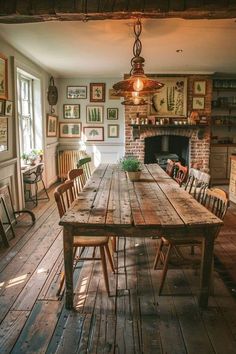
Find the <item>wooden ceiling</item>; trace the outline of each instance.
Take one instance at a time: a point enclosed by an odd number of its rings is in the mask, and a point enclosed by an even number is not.
[[[156,0],[90,0],[6,0],[0,0],[0,23],[26,23],[50,21],[81,21],[111,19],[127,19],[139,16],[146,18],[173,18],[196,19],[215,19],[236,18],[236,0]]]

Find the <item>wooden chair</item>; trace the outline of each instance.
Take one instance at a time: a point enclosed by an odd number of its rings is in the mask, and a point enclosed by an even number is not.
[[[205,194],[206,190],[209,188],[210,180],[210,175],[197,169],[191,168],[189,171],[188,177],[187,178],[186,183],[182,184],[183,187],[184,185],[184,189],[194,196],[195,199],[198,200],[201,204],[202,199]]]
[[[180,249],[181,247],[186,246],[196,245],[201,246],[201,242],[196,239],[184,238],[183,239],[179,238],[168,240],[164,237],[161,237],[157,251],[155,259],[153,268],[156,269],[160,259],[163,264],[162,276],[159,291],[159,295],[161,295],[165,280],[168,269],[169,262],[172,251],[183,259],[187,260],[183,255]],[[226,212],[229,205],[229,200],[227,194],[223,190],[217,189],[213,189],[211,190],[207,190],[204,199],[204,205],[214,214],[218,217],[223,220]],[[166,252],[164,252],[164,248],[166,248]]]
[[[170,177],[174,177],[173,176],[174,171],[175,163],[173,160],[169,159],[167,161],[166,172]]]
[[[84,173],[83,169],[79,168],[81,169],[73,169],[68,172],[68,180],[70,180],[74,181],[74,186],[75,196],[77,197],[79,196],[79,192],[83,189],[84,183]],[[112,237],[108,239],[111,240],[112,250],[114,253],[116,250],[116,237]]]
[[[98,259],[102,261],[102,266],[105,284],[108,295],[110,294],[108,277],[106,259],[105,252],[106,252],[112,271],[115,272],[113,261],[110,252],[108,245],[109,237],[103,236],[95,237],[81,236],[74,236],[73,242],[74,250],[74,254],[75,266],[78,261],[85,260],[98,260]],[[74,180],[64,182],[62,185],[61,185],[56,188],[54,195],[58,208],[59,216],[62,217],[71,204],[75,199]],[[76,258],[77,249],[81,247],[81,248],[88,247],[99,247],[100,251],[100,257],[86,257],[88,258],[80,257]],[[64,283],[64,275],[63,273],[59,288],[57,294],[59,296]]]
[[[78,169],[72,169],[68,172],[67,179],[68,180],[70,180],[74,182],[74,186],[75,196],[78,197],[79,193],[83,189],[84,183],[84,178],[83,174],[84,172],[82,168]]]
[[[180,162],[176,162],[178,163],[175,163],[174,169],[176,169],[176,173],[175,174],[174,179],[181,187],[182,185],[185,181],[186,181],[188,172],[188,167],[184,166],[182,166]]]
[[[83,174],[82,179],[83,185],[85,184],[90,177],[91,175],[91,166],[90,168],[91,158],[89,157],[85,157],[81,159],[77,162],[77,168],[79,169],[83,169]]]
[[[195,170],[194,172],[195,174],[195,178],[193,191],[193,195],[195,199],[202,203],[202,202],[207,190],[208,190],[210,183],[210,175],[206,173],[199,170]]]
[[[186,182],[184,187],[189,193],[193,195],[193,196],[199,203],[203,203],[203,199],[206,193],[206,191],[209,187],[210,181],[210,175],[194,168],[191,168]],[[191,255],[194,255],[194,246],[191,246]]]
[[[190,168],[187,179],[186,178],[186,183],[182,184],[182,185],[187,192],[191,194],[194,186],[195,176],[194,169],[192,168]]]

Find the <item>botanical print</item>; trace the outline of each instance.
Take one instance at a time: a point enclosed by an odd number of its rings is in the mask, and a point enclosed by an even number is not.
[[[156,115],[164,117],[179,116],[179,117],[186,116],[187,89],[187,78],[175,77],[177,78],[159,78],[160,82],[164,83],[164,87],[160,89],[157,93],[152,96],[152,102],[151,115]]]
[[[205,104],[205,100],[204,97],[193,97],[193,109],[204,109]]]
[[[87,86],[68,86],[67,89],[67,98],[72,99],[86,99],[87,97]]]
[[[7,59],[3,56],[0,53],[0,98],[7,99]]]
[[[50,137],[56,137],[57,135],[57,116],[53,116],[49,115],[47,117],[47,136]]]
[[[107,111],[107,119],[110,120],[117,120],[118,118],[118,108],[108,108]]]
[[[87,106],[87,123],[102,123],[103,121],[103,107],[101,106]]]
[[[108,125],[108,137],[111,138],[118,138],[119,136],[119,125],[117,124],[113,124],[115,125]]]
[[[64,104],[63,106],[64,118],[79,119],[80,117],[80,105],[78,104]]]
[[[5,115],[8,116],[12,116],[13,107],[13,103],[12,101],[8,101],[7,99],[5,106]]]
[[[80,136],[81,128],[81,124],[79,123],[72,123],[68,124],[64,123],[60,123],[60,137],[73,138],[79,138]]]
[[[194,94],[199,95],[205,95],[206,93],[206,81],[195,81],[194,84]]]
[[[104,139],[104,128],[102,127],[84,127],[84,134],[86,138],[87,141],[103,141]]]
[[[5,151],[8,149],[8,124],[7,118],[0,118],[0,152]]]
[[[90,101],[93,102],[105,102],[105,83],[90,83]]]
[[[0,115],[4,115],[5,113],[5,101],[0,99]]]

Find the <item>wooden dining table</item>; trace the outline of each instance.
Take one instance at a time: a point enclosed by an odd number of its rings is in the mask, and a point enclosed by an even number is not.
[[[143,166],[140,180],[133,182],[129,181],[125,172],[121,170],[119,165],[111,164],[101,164],[95,171],[80,194],[71,207],[61,219],[59,223],[63,226],[63,236],[65,279],[65,305],[68,310],[73,308],[73,235],[102,236],[100,235],[131,237],[156,237],[160,235],[168,239],[179,237],[199,237],[202,241],[201,273],[198,300],[200,307],[207,307],[208,303],[214,243],[214,241],[223,222],[200,204],[171,178],[165,172],[158,164],[148,164]]]

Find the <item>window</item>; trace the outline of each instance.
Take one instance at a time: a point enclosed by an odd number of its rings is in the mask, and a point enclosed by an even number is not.
[[[33,149],[42,149],[42,120],[41,97],[40,80],[30,74],[25,72],[20,69],[17,69],[18,99],[18,114],[19,126],[20,148],[21,154],[24,152],[29,152]]]

